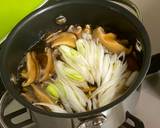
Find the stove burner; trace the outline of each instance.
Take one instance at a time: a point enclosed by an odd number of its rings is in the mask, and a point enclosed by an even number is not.
[[[26,108],[24,108],[24,107],[12,112],[8,114],[4,114],[5,108],[9,103],[11,103],[12,100],[13,102],[13,98],[6,92],[2,95],[0,103],[1,109],[0,114],[1,112],[0,124],[1,122],[0,126],[3,128],[20,128],[28,126],[32,126],[29,128],[38,128],[38,127],[35,122],[30,111]],[[144,126],[143,122],[128,112],[126,112],[126,121],[118,128],[144,128]],[[26,113],[30,114],[29,115],[29,119],[27,119],[19,123],[15,124],[12,120],[17,117],[22,115]],[[3,103],[2,101],[3,99]]]
[[[142,121],[136,117],[132,115],[128,112],[126,112],[126,122],[125,122],[118,128],[144,128],[144,125]],[[135,125],[133,126],[127,122],[129,121],[127,120],[133,121],[131,122]]]

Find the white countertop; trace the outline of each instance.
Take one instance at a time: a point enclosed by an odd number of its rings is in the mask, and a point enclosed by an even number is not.
[[[143,83],[143,85],[141,95],[139,101],[137,105],[136,112],[137,117],[138,117],[144,122],[145,126],[145,128],[160,128],[160,72],[153,75],[147,77]],[[154,54],[160,52],[160,6],[160,0],[131,0],[136,3],[140,10],[142,14],[143,18],[143,22],[149,34],[151,40],[152,50],[152,54]]]
[[[144,122],[145,126],[145,128],[160,128],[160,73],[147,77],[146,79],[143,83],[142,90],[139,101],[138,102],[136,109],[136,116]]]

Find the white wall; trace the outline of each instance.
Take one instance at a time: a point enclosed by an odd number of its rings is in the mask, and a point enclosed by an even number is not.
[[[160,0],[131,0],[135,3],[136,3],[140,10],[142,14],[143,18],[143,22],[150,36],[152,47],[152,53],[155,53],[160,52]]]

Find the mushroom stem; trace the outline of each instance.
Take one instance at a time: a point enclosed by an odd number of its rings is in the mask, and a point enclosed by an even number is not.
[[[71,25],[68,30],[68,32],[72,32],[73,33],[79,38],[81,37],[82,33],[82,27],[80,26],[74,27],[76,26]]]
[[[84,33],[86,33],[91,34],[92,32],[91,33],[91,29],[90,25],[87,24],[84,29],[83,32]]]

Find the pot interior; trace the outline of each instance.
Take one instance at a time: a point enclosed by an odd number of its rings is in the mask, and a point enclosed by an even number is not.
[[[3,48],[3,52],[1,70],[1,75],[3,82],[5,86],[14,97],[24,105],[34,110],[48,115],[60,117],[75,117],[82,116],[90,114],[94,114],[110,108],[117,104],[130,94],[134,89],[136,89],[144,77],[147,71],[149,65],[150,57],[150,46],[148,36],[143,26],[137,18],[125,9],[116,4],[105,1],[99,2],[95,0],[90,1],[90,0],[83,1],[79,0],[75,1],[71,0],[69,1],[61,2],[57,4],[50,6],[46,8],[42,8],[33,13],[20,22],[11,33],[7,39],[5,48]],[[37,42],[44,33],[51,31],[56,31],[60,29],[63,29],[70,25],[74,25],[76,24],[81,25],[90,24],[93,26],[103,26],[106,31],[112,31],[123,37],[133,43],[138,39],[142,43],[143,51],[143,65],[140,72],[139,76],[134,83],[123,96],[117,99],[117,100],[110,104],[98,109],[91,112],[71,114],[65,114],[53,113],[45,112],[33,106],[29,103],[22,97],[20,95],[20,90],[17,84],[16,87],[10,80],[11,74],[16,74],[17,68],[24,55],[29,48]],[[62,25],[56,25],[55,19],[61,15],[65,16],[67,19],[66,23]]]

